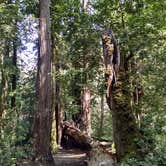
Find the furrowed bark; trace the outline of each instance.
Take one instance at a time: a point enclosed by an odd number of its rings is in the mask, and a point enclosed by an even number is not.
[[[34,141],[34,145],[37,155],[41,158],[43,165],[54,165],[54,162],[51,151],[51,127],[52,123],[51,112],[51,96],[52,98],[51,91],[51,47],[50,26],[50,12],[49,8],[50,2],[49,0],[40,0],[40,33],[39,38],[40,53],[38,71],[37,91],[36,112],[34,122],[34,128],[33,133]]]
[[[81,127],[82,131],[83,131],[88,135],[90,136],[91,134],[91,116],[90,103],[90,99],[91,101],[90,96],[90,91],[88,87],[84,87],[83,89],[82,102],[82,107],[81,122]]]

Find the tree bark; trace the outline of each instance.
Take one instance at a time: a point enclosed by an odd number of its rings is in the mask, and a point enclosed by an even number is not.
[[[88,87],[84,87],[83,89],[82,100],[82,109],[81,118],[81,122],[80,126],[81,130],[87,134],[89,137],[91,134],[91,116],[90,103],[91,99],[90,98],[90,91]]]
[[[136,153],[136,145],[134,139],[138,137],[138,129],[132,110],[130,103],[131,99],[130,92],[129,88],[127,87],[129,84],[129,77],[125,70],[120,70],[119,73],[118,80],[113,90],[113,100],[114,104],[112,112],[113,128],[113,134],[116,149],[118,158],[120,160],[128,154]]]
[[[1,56],[0,60],[1,66],[2,64],[1,72],[1,76],[0,91],[0,134],[1,136],[1,132],[3,129],[3,119],[5,119],[7,106],[7,102],[8,88],[8,77],[7,70],[8,70],[6,62],[8,60],[9,56],[9,51],[10,53],[9,46],[9,42],[4,42],[4,44],[5,50],[4,55]]]
[[[119,55],[120,55],[118,47],[113,34],[112,34],[106,33],[108,34],[103,35],[103,48],[105,67],[105,76],[107,93],[106,95],[107,103],[112,113],[113,129],[113,136],[116,149],[116,152],[119,160],[120,160],[128,154],[131,154],[136,152],[136,147],[134,139],[138,136],[138,130],[134,116],[132,110],[130,103],[130,98],[131,98],[129,86],[129,78],[128,69],[124,67],[124,64],[128,64],[127,59],[124,59],[125,62],[121,64],[120,69],[120,71],[118,66],[118,71],[116,65],[119,65]],[[117,71],[118,73],[118,78],[117,75]]]
[[[60,69],[61,67],[58,56],[56,54],[56,50],[55,45],[56,47],[56,38],[55,34],[52,34],[52,75],[53,73],[52,79],[53,99],[53,104],[52,102],[53,109],[52,107],[53,112],[55,112],[54,116],[56,124],[55,128],[56,132],[56,142],[59,147],[61,145],[62,131],[63,116],[61,100],[60,99],[60,84],[58,78],[56,77],[57,73],[60,74]]]
[[[13,41],[13,55],[12,60],[14,71],[13,75],[12,76],[12,92],[13,94],[11,98],[11,108],[14,108],[16,105],[15,92],[16,94],[15,90],[16,92],[17,77],[17,50],[16,41]]]
[[[87,8],[89,0],[82,0],[82,8],[84,13],[88,12],[87,11]]]
[[[1,72],[1,80],[0,95],[1,93],[0,100],[0,117],[1,119],[6,108],[7,103],[6,102],[7,92],[8,86],[7,81],[7,77],[6,77],[4,69],[2,69]]]
[[[40,33],[39,37],[40,41],[39,47],[40,45],[40,56],[38,70],[37,92],[36,111],[34,122],[34,128],[33,132],[34,142],[34,147],[37,153],[43,161],[43,165],[54,165],[54,162],[51,151],[51,124],[52,126],[51,117],[51,65],[51,48],[50,27],[50,12],[49,8],[50,2],[49,0],[40,0]]]
[[[104,95],[101,95],[101,105],[100,114],[101,112],[100,117],[100,121],[98,135],[98,136],[100,140],[103,134],[103,130],[104,116]]]
[[[87,52],[85,51],[86,49],[85,47],[82,52],[83,56],[83,62],[82,67],[84,68],[83,79],[82,83],[84,84],[84,85],[81,91],[81,112],[79,118],[80,116],[80,129],[84,132],[89,136],[90,136],[92,131],[91,126],[91,98],[90,90],[88,86],[89,75],[88,70],[89,66],[89,62],[86,58],[86,56]],[[84,14],[88,12],[87,9],[89,0],[83,0],[81,1],[82,9],[82,13]]]
[[[55,109],[56,125],[56,135],[57,145],[59,146],[61,145],[62,131],[63,115],[61,106],[60,97],[60,88],[58,82],[59,81],[56,81],[55,90],[56,95],[55,93],[56,98]]]

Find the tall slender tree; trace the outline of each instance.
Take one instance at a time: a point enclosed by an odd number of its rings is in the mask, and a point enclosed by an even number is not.
[[[12,90],[13,94],[11,98],[11,108],[14,108],[16,105],[15,92],[17,84],[17,46],[16,42],[17,40],[13,42],[13,53],[12,60],[14,71],[12,75],[12,79],[11,77],[12,81]]]
[[[40,0],[40,23],[39,21],[40,27],[40,32],[39,36],[40,42],[39,41],[40,50],[40,54],[38,66],[37,90],[36,107],[36,112],[34,122],[34,128],[33,132],[34,142],[34,146],[37,153],[44,161],[44,165],[54,165],[54,162],[51,151],[51,124],[52,126],[51,117],[51,73],[50,75],[51,69],[51,47],[50,26],[50,11],[49,7],[50,5],[50,1],[48,0]]]
[[[85,71],[85,73],[83,75],[84,79],[83,77],[83,82],[84,86],[82,90],[82,107],[81,118],[81,122],[82,130],[88,134],[90,137],[91,133],[91,129],[92,131],[91,126],[91,95],[89,87],[88,88],[89,73],[87,72],[89,67],[89,61],[86,59],[87,55],[86,56],[87,52],[88,51],[83,51],[87,49],[88,48],[84,47],[82,52],[83,54],[83,68]],[[83,0],[82,3],[82,9],[83,13],[81,14],[85,15],[83,14],[88,14],[87,7],[88,9],[88,4],[89,0]]]
[[[18,19],[18,7],[15,9],[17,9],[17,13],[16,17],[14,21],[14,27],[13,25],[14,31],[14,36],[11,43],[12,43],[12,58],[13,72],[11,78],[12,87],[11,88],[12,93],[11,102],[11,108],[14,108],[16,105],[16,94],[17,78],[17,55],[18,39],[18,33],[17,35],[18,29],[18,25],[17,27]],[[9,0],[9,3],[14,4],[16,6],[18,6],[19,1],[17,0],[14,2],[11,1],[13,0]]]
[[[0,61],[0,62],[2,66],[1,70],[1,74],[0,78],[1,76],[0,89],[0,117],[1,121],[0,126],[0,134],[3,127],[3,120],[5,117],[7,107],[7,103],[8,87],[8,82],[7,65],[6,63],[9,57],[9,53],[10,51],[9,47],[8,42],[4,42],[4,46],[5,50],[1,56]]]
[[[52,82],[53,96],[53,100],[52,107],[53,105],[52,111],[56,113],[53,113],[53,119],[55,119],[56,124],[56,141],[58,146],[62,146],[61,145],[62,130],[63,116],[61,104],[60,93],[60,85],[59,81],[57,77],[57,72],[59,76],[60,74],[60,64],[59,60],[58,53],[56,55],[56,49],[55,47],[56,43],[55,38],[55,34],[52,33],[52,66],[51,71],[53,76],[52,77]],[[54,26],[55,25],[52,25],[52,29]],[[54,131],[55,129],[51,130]],[[51,30],[56,30],[54,29],[53,29]]]

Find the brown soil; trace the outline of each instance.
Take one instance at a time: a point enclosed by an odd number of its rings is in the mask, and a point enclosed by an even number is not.
[[[59,149],[61,150],[58,150],[58,153],[54,155],[55,166],[87,166],[87,157],[86,153],[79,150],[73,149],[67,150],[63,149]],[[17,165],[22,166],[43,166],[42,164],[36,161],[37,162],[27,160],[23,160],[20,164]]]
[[[54,161],[55,159],[56,166],[87,166],[86,162],[87,158],[87,157],[86,153],[79,150],[69,149],[71,150],[67,150],[61,149],[63,150],[59,150],[58,152],[54,157]]]

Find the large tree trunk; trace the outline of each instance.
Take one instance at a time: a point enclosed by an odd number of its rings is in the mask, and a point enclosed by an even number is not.
[[[119,73],[118,80],[115,86],[114,85],[113,96],[113,100],[114,104],[112,112],[113,129],[114,139],[115,144],[118,157],[119,160],[121,160],[124,156],[128,154],[135,153],[136,151],[136,145],[134,140],[138,135],[138,130],[137,126],[132,110],[130,103],[130,91],[128,87],[127,87],[129,84],[129,79],[128,75],[124,70],[120,70]]]
[[[34,146],[37,153],[43,161],[43,165],[54,165],[53,156],[52,158],[51,149],[51,124],[52,126],[51,117],[51,65],[51,48],[50,27],[50,12],[49,8],[50,2],[49,0],[40,0],[40,37],[39,35],[40,41],[40,56],[38,70],[37,92],[36,111],[34,122],[34,128],[33,132],[34,140]]]
[[[117,154],[119,160],[120,160],[128,154],[135,153],[136,151],[136,147],[134,139],[137,137],[138,131],[135,119],[132,110],[130,103],[130,98],[131,98],[129,86],[129,76],[126,66],[127,62],[128,64],[127,59],[124,59],[124,63],[121,63],[120,70],[119,69],[119,57],[120,55],[118,46],[115,40],[114,34],[112,33],[107,33],[103,35],[103,50],[104,54],[105,70],[105,76],[107,92],[106,96],[107,102],[108,105],[112,113],[113,129],[113,136]],[[118,72],[118,76],[117,78],[117,74]]]

